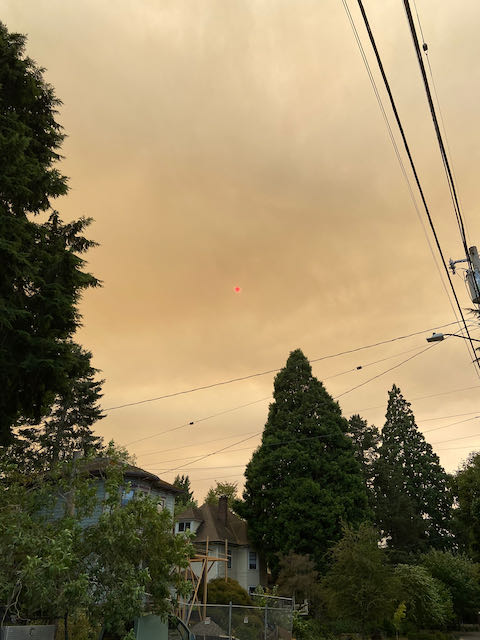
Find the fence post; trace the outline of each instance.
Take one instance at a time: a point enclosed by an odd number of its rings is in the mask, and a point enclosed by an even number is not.
[[[230,600],[229,605],[229,626],[228,628],[229,640],[232,640],[232,603]]]
[[[265,607],[264,626],[264,640],[267,640],[267,632],[268,626],[267,628],[268,622],[268,604],[269,603],[265,602]]]

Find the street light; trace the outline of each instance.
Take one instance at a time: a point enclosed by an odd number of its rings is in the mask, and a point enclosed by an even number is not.
[[[444,340],[446,336],[458,337],[464,339],[480,342],[480,340],[479,339],[469,338],[467,336],[463,336],[458,334],[446,333],[438,333],[434,332],[431,336],[426,338],[427,342],[435,342],[442,341]]]

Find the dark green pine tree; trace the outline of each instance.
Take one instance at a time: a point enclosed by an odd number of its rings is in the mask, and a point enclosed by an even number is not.
[[[91,366],[91,354],[72,342],[71,347],[76,365],[70,388],[57,397],[47,417],[37,427],[24,427],[19,429],[14,441],[8,452],[11,459],[16,459],[21,468],[30,469],[38,471],[47,470],[59,462],[71,459],[78,454],[84,457],[99,454],[103,448],[103,439],[93,434],[92,425],[105,417],[99,405],[102,395],[102,385],[104,381],[96,379],[98,371]]]
[[[176,498],[175,503],[175,512],[176,514],[180,513],[186,509],[190,507],[197,507],[197,503],[195,499],[194,500],[193,490],[191,490],[191,486],[189,476],[181,474],[183,475],[176,475],[173,484],[176,487],[183,490],[183,493]]]
[[[374,496],[373,489],[375,470],[375,463],[378,458],[381,439],[378,428],[374,425],[369,425],[367,421],[363,419],[357,414],[351,416],[348,422],[348,427],[347,434],[352,440],[354,447],[354,455],[360,466],[362,473],[369,500],[369,504],[373,509],[374,501]]]
[[[382,443],[376,465],[375,490],[376,501],[375,506],[377,524],[388,539],[388,546],[396,552],[397,559],[404,561],[413,556],[430,548],[447,549],[452,543],[450,524],[452,500],[448,485],[448,476],[440,464],[439,459],[418,429],[409,403],[405,400],[397,386],[395,384],[389,394],[385,425],[382,432]]]
[[[251,539],[256,548],[264,557],[275,576],[279,566],[279,557],[293,553],[312,556],[318,569],[325,568],[327,552],[342,536],[342,523],[357,524],[365,518],[367,511],[367,497],[359,466],[355,459],[352,442],[345,434],[348,429],[347,421],[342,417],[339,406],[327,392],[322,384],[312,374],[311,366],[301,350],[295,350],[290,355],[285,366],[274,380],[274,400],[270,407],[260,447],[255,451],[245,471],[246,480],[241,513],[247,520]]]
[[[85,263],[80,256],[94,244],[83,237],[82,232],[90,221],[84,218],[65,225],[51,208],[51,200],[67,193],[67,180],[54,166],[60,158],[59,149],[64,136],[56,118],[59,102],[52,88],[43,79],[42,70],[24,54],[25,36],[10,33],[0,22],[0,361],[0,445],[10,442],[12,426],[19,421],[39,422],[48,412],[57,395],[67,391],[76,365],[72,360],[69,343],[80,322],[77,304],[82,291],[88,287],[98,285],[98,281],[84,270]]]

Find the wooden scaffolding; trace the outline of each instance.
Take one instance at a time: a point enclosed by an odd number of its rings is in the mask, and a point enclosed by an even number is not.
[[[179,617],[188,625],[193,609],[197,607],[201,620],[205,620],[207,611],[208,579],[208,574],[216,562],[220,562],[224,563],[225,569],[225,581],[228,582],[228,541],[225,539],[225,552],[224,556],[214,556],[209,554],[209,540],[207,536],[204,553],[198,553],[190,559],[187,567],[184,571],[184,578],[192,583],[192,593],[188,602],[184,601],[180,603],[178,613]],[[201,588],[203,581],[203,588]]]

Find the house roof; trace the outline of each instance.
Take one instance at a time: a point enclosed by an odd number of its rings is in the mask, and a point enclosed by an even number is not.
[[[208,537],[209,542],[223,542],[226,540],[231,544],[242,546],[248,545],[247,527],[247,523],[228,508],[226,522],[223,514],[220,505],[205,503],[201,507],[195,508],[189,508],[179,514],[175,519],[176,521],[195,520],[202,522],[195,533],[194,543],[201,543],[206,542]]]
[[[83,467],[85,471],[95,476],[102,476],[107,468],[111,465],[120,464],[124,467],[124,476],[127,478],[132,478],[149,481],[156,489],[168,491],[175,494],[182,494],[183,490],[161,479],[156,475],[143,469],[127,463],[120,463],[108,458],[95,458],[83,461]]]

